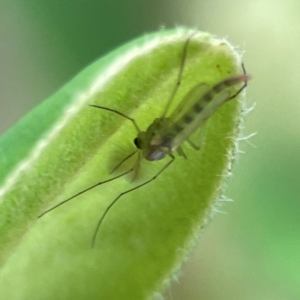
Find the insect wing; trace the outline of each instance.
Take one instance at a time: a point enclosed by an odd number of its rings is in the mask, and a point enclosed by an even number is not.
[[[199,100],[210,88],[209,84],[204,83],[200,83],[195,86],[192,90],[188,92],[169,117],[167,117],[157,133],[158,136],[162,137],[166,136],[171,135],[173,136],[177,134],[173,129],[172,127],[175,123],[176,124],[182,123],[183,117],[191,111],[195,103],[199,102]],[[184,127],[187,124],[183,124]]]
[[[206,121],[221,105],[227,101],[231,94],[229,87],[223,91],[219,93],[214,95],[212,99],[208,103],[203,96],[211,89],[205,84],[198,84],[194,89],[189,92],[170,117],[169,130],[173,133],[174,137],[171,144],[173,151],[177,149],[181,144],[185,142],[187,138],[195,132],[199,127],[203,125]],[[195,106],[201,107],[201,111],[197,112],[196,113]],[[168,134],[168,132],[163,132],[163,134]],[[190,118],[189,122],[185,121]],[[174,135],[175,131],[178,131]]]
[[[200,83],[195,86],[192,90],[188,92],[172,113],[169,118],[170,120],[170,125],[171,125],[180,121],[186,113],[187,113],[191,110],[195,103],[199,102],[199,98],[200,100],[204,94],[210,89],[209,85],[205,83]]]
[[[206,106],[200,113],[196,114],[194,120],[190,123],[186,125],[185,126],[182,131],[177,134],[174,138],[172,143],[172,147],[173,149],[177,149],[181,144],[185,142],[187,138],[191,135],[201,126],[206,122],[209,118],[221,105],[227,101],[231,94],[230,91],[226,90],[220,94],[217,94],[211,102],[206,105]]]

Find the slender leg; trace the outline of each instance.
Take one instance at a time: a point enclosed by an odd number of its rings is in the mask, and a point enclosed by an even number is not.
[[[170,153],[171,160],[154,176],[150,179],[143,183],[137,186],[119,194],[110,204],[106,209],[99,220],[96,227],[92,240],[92,249],[95,245],[96,237],[102,222],[109,211],[112,207],[122,196],[142,187],[156,179],[159,175],[171,165],[175,159],[175,157],[171,154]]]
[[[162,115],[162,118],[166,118],[165,117],[168,111],[176,93],[181,83],[182,76],[185,62],[187,54],[187,50],[189,42],[192,38],[197,32],[193,32],[188,38],[185,43],[182,56],[180,67],[176,83],[174,88],[169,99]]]
[[[113,169],[110,173],[111,174],[115,172],[123,163],[135,154],[136,154],[138,150],[136,150],[130,154],[119,162]]]
[[[187,139],[187,142],[196,150],[200,150],[201,146],[196,145],[191,139]]]
[[[45,211],[37,217],[39,218],[46,214],[47,213],[64,204],[69,201],[86,192],[98,186],[108,182],[112,181],[121,177],[133,171],[133,168],[119,175],[104,181],[100,182],[78,193],[63,201],[49,209]]]
[[[181,148],[183,147],[179,147],[177,150],[178,155],[181,156],[183,156],[186,160],[187,158],[187,157],[183,149]]]
[[[239,95],[242,91],[242,90],[246,88],[248,83],[249,82],[245,81],[244,85],[233,95],[229,97],[226,101],[226,102],[234,98]],[[242,65],[243,74],[246,75],[246,72],[245,67],[243,62]]]
[[[190,138],[186,138],[188,139],[186,140],[194,150],[200,150],[202,145],[203,145],[204,140],[205,136],[206,124],[205,122],[199,129],[198,128],[199,132],[197,130],[197,135],[199,138],[197,137],[196,142],[197,140],[197,144],[193,142]]]

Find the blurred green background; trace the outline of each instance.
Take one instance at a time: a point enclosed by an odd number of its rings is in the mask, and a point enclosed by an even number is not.
[[[254,76],[247,90],[248,108],[256,102],[256,107],[246,118],[244,136],[258,132],[250,141],[254,146],[242,141],[239,147],[247,154],[241,154],[234,168],[234,173],[226,193],[234,202],[224,204],[221,209],[225,214],[217,213],[202,235],[197,247],[185,264],[177,281],[164,294],[168,300],[218,299],[265,300],[300,299],[300,129],[300,81],[300,2],[295,0],[278,1],[266,0],[259,1],[233,0],[229,1],[207,0],[175,1],[159,0],[72,1],[0,0],[0,133],[4,132],[33,107],[49,96],[86,66],[104,54],[129,40],[145,33],[179,25],[191,26],[224,37],[244,52],[244,61],[248,72]]]

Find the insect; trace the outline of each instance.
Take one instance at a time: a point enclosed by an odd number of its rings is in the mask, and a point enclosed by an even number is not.
[[[98,183],[85,189],[47,210],[38,216],[40,217],[80,195],[98,186],[117,179],[132,172],[134,180],[137,175],[140,161],[143,158],[149,161],[154,161],[161,160],[168,156],[169,160],[153,177],[138,185],[119,194],[109,205],[105,210],[99,220],[95,229],[92,240],[92,247],[94,247],[99,229],[106,215],[119,199],[125,195],[144,186],[153,181],[171,165],[175,159],[175,151],[180,156],[187,158],[182,148],[182,144],[186,142],[190,144],[196,151],[201,148],[190,140],[190,136],[201,126],[204,125],[207,120],[217,109],[225,103],[234,98],[245,88],[250,77],[246,72],[242,64],[243,74],[227,78],[211,86],[205,83],[201,83],[192,88],[189,93],[185,96],[170,116],[167,116],[170,106],[179,87],[181,82],[189,42],[193,35],[191,35],[184,44],[182,57],[176,84],[172,92],[169,100],[161,116],[155,119],[145,131],[141,131],[138,125],[134,119],[116,110],[98,105],[89,105],[92,107],[108,111],[118,115],[129,120],[137,130],[137,136],[134,140],[136,150],[126,157],[115,167],[113,171],[119,168],[123,163],[136,154],[138,154],[137,163],[127,171],[119,175]],[[231,87],[241,85],[236,93],[232,94]]]

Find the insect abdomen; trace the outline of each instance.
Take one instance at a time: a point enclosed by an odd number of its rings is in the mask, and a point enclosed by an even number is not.
[[[195,97],[195,101],[189,105],[191,105],[182,116],[182,117],[175,122],[171,126],[170,131],[174,136],[181,135],[177,140],[175,136],[174,144],[178,146],[188,137],[212,115],[221,105],[230,99],[234,97],[229,88],[235,85],[240,83],[245,82],[250,78],[247,74],[233,77],[224,80],[216,84],[211,88],[210,88],[203,93],[199,94],[199,98]]]
[[[203,111],[204,111],[211,102],[215,99],[216,99],[216,96],[228,88],[229,88],[239,83],[247,81],[248,77],[247,75],[239,75],[241,76],[232,77],[224,80],[218,83],[212,87],[212,88],[205,92],[203,96],[199,98],[199,99],[183,116],[178,122],[184,126],[186,126],[191,123],[192,123],[195,118]],[[225,97],[221,103],[215,103],[220,105],[227,101],[230,97],[228,96],[229,97]],[[178,126],[180,124],[173,124]]]

